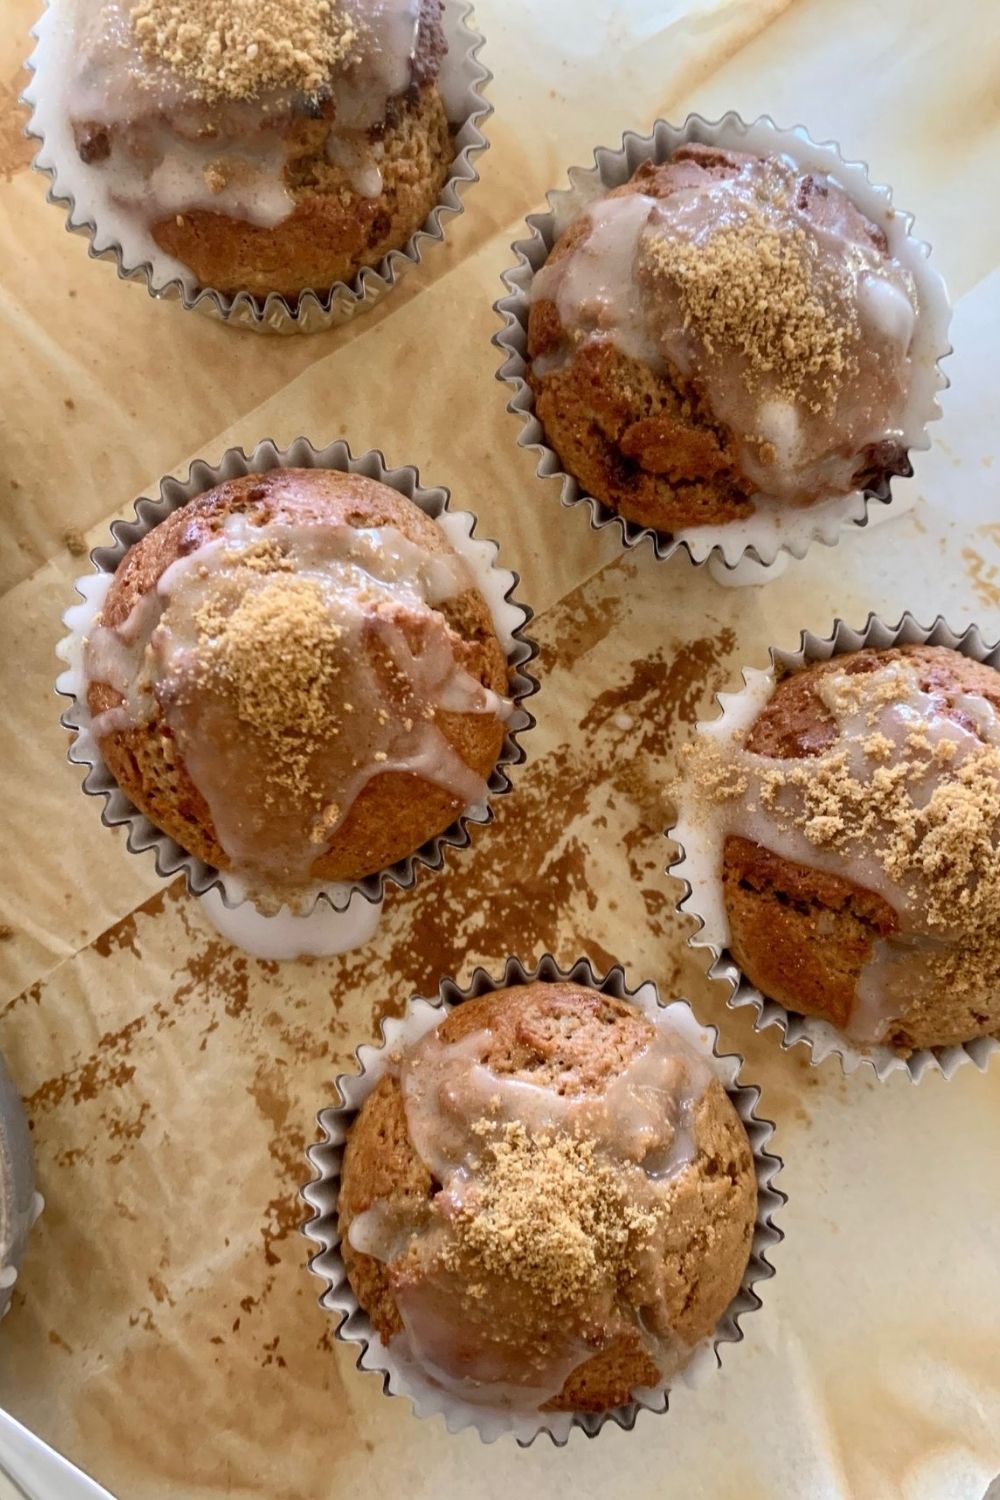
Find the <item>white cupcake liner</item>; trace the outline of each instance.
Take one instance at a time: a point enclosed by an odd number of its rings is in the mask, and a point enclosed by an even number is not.
[[[230,912],[255,912],[235,877],[201,861],[156,827],[125,795],[108,769],[93,736],[82,666],[84,638],[105,596],[109,580],[130,548],[176,509],[224,481],[287,467],[332,470],[360,475],[387,485],[411,500],[440,525],[453,549],[465,558],[488,605],[499,639],[507,654],[510,697],[515,705],[497,761],[488,779],[488,800],[466,810],[442,833],[424,843],[415,853],[359,881],[321,883],[301,914],[306,918],[325,907],[335,914],[356,913],[362,924],[362,939],[372,934],[387,887],[412,888],[419,868],[441,869],[447,847],[464,848],[470,843],[470,825],[492,822],[492,800],[512,790],[507,770],[526,759],[518,737],[536,722],[523,703],[537,691],[538,683],[527,669],[538,653],[538,645],[523,633],[533,614],[529,607],[514,599],[519,575],[497,565],[498,543],[475,537],[476,519],[470,512],[452,510],[448,489],[422,487],[416,467],[388,468],[381,450],[372,450],[356,458],[343,440],[318,452],[306,438],[298,438],[286,450],[265,439],[248,455],[240,448],[229,449],[217,466],[196,459],[185,479],[163,478],[158,499],[143,497],[134,502],[135,519],[112,522],[113,544],[92,550],[93,571],[75,582],[84,603],[70,607],[62,618],[71,633],[60,642],[56,653],[69,666],[57,678],[56,691],[73,701],[59,721],[75,735],[67,756],[72,763],[89,767],[82,786],[87,795],[103,798],[102,821],[108,827],[128,826],[127,846],[131,853],[153,852],[157,873],[166,878],[183,871],[191,894],[209,898],[208,914],[221,927]],[[233,922],[225,935],[263,957],[299,956],[257,949],[239,936]],[[299,948],[299,953],[344,951],[321,946]],[[281,918],[258,918],[264,925]]]
[[[710,561],[721,581],[743,564],[745,581],[764,582],[787,565],[788,557],[802,558],[812,542],[834,547],[846,529],[868,525],[871,501],[887,507],[892,499],[890,483],[800,509],[775,507],[760,509],[749,519],[721,525],[691,527],[672,533],[638,525],[587,493],[563,467],[558,454],[547,444],[528,379],[527,334],[532,282],[560,235],[595,197],[628,181],[643,161],[664,162],[682,143],[697,142],[736,150],[784,152],[800,166],[832,174],[867,215],[886,232],[892,252],[905,246],[915,258],[910,267],[918,276],[927,329],[930,394],[921,442],[911,445],[911,453],[931,447],[925,425],[941,416],[935,394],[949,385],[938,364],[952,350],[946,339],[950,311],[943,279],[925,263],[931,247],[911,236],[912,216],[892,207],[891,189],[872,183],[866,163],[845,160],[836,142],[816,143],[802,125],[783,130],[767,115],[748,123],[732,110],[714,122],[692,113],[680,127],[659,119],[647,137],[628,130],[619,149],[596,148],[593,167],[569,169],[570,189],[547,193],[548,211],[527,216],[529,235],[512,244],[519,263],[501,277],[509,292],[493,305],[506,326],[492,338],[505,357],[496,377],[513,389],[506,409],[522,419],[517,445],[538,452],[537,475],[557,481],[563,506],[589,508],[591,529],[618,528],[623,546],[632,549],[648,540],[657,559],[665,560],[683,549],[694,565]]]
[[[42,1210],[42,1200],[35,1190],[30,1135],[21,1100],[0,1057],[0,1319],[7,1312],[30,1230]]]
[[[672,1382],[698,1388],[712,1369],[721,1365],[720,1345],[742,1341],[741,1318],[762,1305],[754,1285],[775,1275],[766,1253],[783,1239],[783,1231],[773,1223],[773,1215],[788,1199],[772,1182],[784,1163],[767,1149],[775,1126],[755,1113],[761,1090],[739,1080],[743,1058],[717,1050],[718,1031],[701,1025],[685,1000],[662,1005],[653,982],[630,988],[620,964],[600,976],[585,957],[564,971],[548,953],[532,969],[510,956],[498,978],[478,966],[464,989],[449,977],[441,980],[436,998],[411,998],[403,1018],[381,1022],[382,1043],[357,1047],[358,1073],[340,1075],[335,1082],[342,1102],[318,1113],[323,1139],[306,1152],[317,1176],[301,1191],[313,1214],[302,1230],[321,1249],[310,1259],[310,1268],[326,1286],[319,1304],[337,1316],[336,1339],[359,1347],[357,1369],[381,1375],[384,1394],[408,1397],[418,1418],[442,1415],[450,1433],[474,1427],[485,1444],[510,1435],[524,1448],[544,1433],[560,1448],[575,1429],[593,1438],[609,1423],[631,1431],[641,1411],[667,1412]],[[399,1046],[410,1046],[440,1022],[447,1012],[467,999],[537,981],[569,981],[632,1003],[654,1019],[667,1015],[689,1044],[707,1058],[743,1122],[752,1147],[758,1188],[758,1209],[751,1253],[739,1290],[711,1336],[696,1347],[688,1364],[671,1380],[637,1393],[630,1403],[603,1413],[540,1413],[536,1415],[493,1411],[460,1402],[419,1376],[383,1344],[352,1290],[341,1253],[337,1219],[339,1186],[344,1144],[359,1108],[384,1074],[390,1053]]]
[[[90,258],[115,261],[119,279],[144,282],[152,298],[179,301],[183,307],[244,330],[285,335],[316,332],[344,323],[379,300],[412,265],[421,265],[425,246],[444,240],[447,221],[463,212],[462,191],[480,178],[472,159],[490,146],[480,127],[494,109],[481,93],[493,74],[478,60],[484,39],[471,23],[472,7],[463,0],[445,0],[444,27],[448,48],[438,81],[453,133],[454,157],[439,199],[422,227],[398,250],[391,250],[376,266],[363,268],[349,283],[341,281],[326,289],[305,290],[293,301],[275,293],[262,297],[245,291],[232,296],[198,284],[193,275],[171,257],[130,258],[119,242],[99,229],[101,187],[88,186],[87,167],[81,166],[56,88],[46,96],[45,83],[51,49],[57,38],[55,19],[58,7],[67,0],[50,0],[31,33],[38,43],[27,64],[33,75],[21,98],[33,110],[25,132],[40,143],[33,167],[50,178],[47,200],[67,209],[66,229],[88,237]]]
[[[712,866],[696,821],[681,815],[667,835],[680,851],[666,869],[686,887],[677,909],[698,919],[699,929],[687,940],[690,947],[708,949],[714,958],[708,974],[730,985],[729,1006],[735,1009],[750,1006],[755,1010],[754,1031],[778,1028],[783,1051],[802,1044],[810,1050],[810,1062],[816,1066],[832,1056],[838,1058],[848,1076],[865,1064],[881,1082],[895,1072],[906,1072],[915,1084],[931,1069],[950,1079],[962,1064],[971,1062],[983,1072],[1000,1046],[1000,1038],[986,1035],[959,1046],[916,1049],[905,1059],[888,1046],[878,1045],[865,1050],[853,1044],[839,1030],[823,1020],[794,1012],[762,994],[742,973],[729,951],[725,920],[705,918],[699,910],[699,895],[720,882],[720,872]],[[870,613],[866,626],[857,631],[838,618],[830,635],[822,637],[803,630],[797,650],[770,647],[770,669],[743,668],[743,690],[716,695],[722,713],[711,722],[714,729],[729,715],[755,716],[769,683],[774,683],[777,672],[797,671],[806,665],[867,647],[882,650],[901,644],[925,644],[948,647],[976,661],[1000,669],[1000,645],[987,645],[977,624],[958,633],[939,615],[930,626],[921,625],[909,611],[893,627]]]
[[[39,1497],[57,1497],[61,1500],[116,1500],[110,1493],[4,1410],[0,1408],[0,1477],[4,1482],[4,1491],[14,1500],[35,1500]]]

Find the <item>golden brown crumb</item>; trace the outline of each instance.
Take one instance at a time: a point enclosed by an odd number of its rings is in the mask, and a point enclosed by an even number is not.
[[[877,719],[879,709],[898,701],[912,688],[912,674],[905,664],[895,663],[870,674],[831,673],[817,681],[816,690],[820,701],[838,717],[859,709],[864,704],[873,724]]]
[[[63,539],[66,547],[72,556],[84,556],[87,550],[86,542],[82,533],[78,528],[67,528],[63,533]]]
[[[779,395],[790,401],[802,399],[804,389],[827,386],[833,391],[832,376],[841,379],[852,366],[852,347],[860,336],[851,308],[846,275],[820,268],[816,244],[802,227],[778,226],[763,206],[746,208],[738,219],[720,222],[698,243],[656,234],[649,235],[648,250],[652,274],[666,278],[676,290],[687,327],[693,323],[709,354],[734,347],[746,358],[748,376],[776,375]],[[788,195],[783,181],[773,179],[769,186],[772,195]],[[822,403],[812,400],[813,409],[819,410]]]
[[[743,798],[749,790],[750,780],[747,770],[731,757],[722,754],[714,742],[698,737],[692,742],[687,742],[680,753],[688,767],[691,781],[708,802],[721,804]],[[683,795],[683,781],[679,780],[669,791],[672,796]]]
[[[341,808],[338,803],[331,801],[323,806],[316,818],[310,836],[311,841],[318,844],[325,844],[328,840],[331,833],[341,818]]]
[[[217,194],[223,192],[228,184],[229,176],[224,162],[216,161],[206,165],[203,170],[204,179],[210,192]]]
[[[316,744],[323,742],[338,725],[332,724],[335,683],[343,668],[341,641],[344,629],[332,618],[321,586],[314,580],[277,570],[259,587],[245,591],[230,612],[226,607],[226,591],[212,593],[196,612],[199,641],[197,679],[201,685],[231,701],[238,718],[252,727],[267,749],[269,781],[297,797],[310,796],[309,769]],[[265,573],[269,571],[263,558],[250,557],[250,567]],[[328,827],[332,807],[322,809],[322,822]]]
[[[893,754],[895,747],[891,739],[882,732],[874,732],[863,741],[862,749],[869,758],[877,760],[889,760]]]
[[[929,951],[926,962],[953,991],[971,992],[982,987],[984,973],[1000,975],[1000,746],[982,741],[971,746],[956,764],[958,744],[949,740],[933,742],[926,723],[915,722],[897,744],[879,730],[860,740],[868,763],[859,775],[843,735],[807,761],[755,758],[752,775],[759,785],[761,804],[780,827],[796,829],[819,850],[849,857],[859,852],[874,855],[888,879],[898,887],[918,890],[921,922],[931,936],[953,940],[940,950]],[[833,712],[861,714],[867,724],[877,723],[880,708],[905,700],[915,681],[906,668],[895,667],[864,675],[831,674],[816,684],[819,697]],[[703,740],[693,751],[695,785],[707,803],[731,803],[744,795],[750,783],[750,763],[737,748],[735,760],[714,744]]]
[[[454,1220],[455,1237],[444,1253],[446,1266],[516,1280],[555,1305],[583,1301],[603,1286],[623,1280],[634,1267],[636,1251],[651,1240],[658,1217],[629,1203],[614,1165],[595,1154],[594,1142],[559,1134],[530,1135],[519,1121],[499,1126],[485,1119],[472,1127],[485,1141],[474,1192]]]
[[[907,735],[895,764],[877,766],[866,780],[855,777],[845,750],[832,748],[805,764],[776,762],[759,770],[762,804],[779,823],[798,828],[816,847],[844,851],[856,846],[874,851],[888,877],[899,884],[916,875],[925,881],[926,918],[932,927],[951,930],[958,918],[969,921],[992,920],[1000,908],[1000,747],[984,744],[975,747],[936,785],[927,800],[913,796],[914,785],[923,779],[931,763],[940,759],[918,732]],[[697,746],[695,781],[701,794],[715,803],[730,802],[741,796],[749,784],[746,776],[737,774],[714,745]],[[790,801],[781,795],[788,790],[798,794]]]
[[[143,59],[148,63],[165,65],[185,80],[197,96],[206,100],[254,98],[266,90],[285,89],[315,97],[334,70],[357,60],[360,35],[358,24],[332,0],[243,0],[237,5],[231,0],[134,0],[130,13],[131,26]]]
[[[239,555],[239,565],[256,573],[265,574],[283,571],[290,574],[295,571],[294,563],[281,543],[273,538],[264,537],[253,542],[241,549]],[[207,567],[202,576],[207,576]]]

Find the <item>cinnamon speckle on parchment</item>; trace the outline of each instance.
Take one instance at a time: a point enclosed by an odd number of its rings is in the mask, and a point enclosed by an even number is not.
[[[26,1380],[40,1358],[58,1362],[62,1414],[80,1439],[73,1453],[112,1482],[146,1476],[148,1487],[209,1491],[253,1487],[288,1441],[283,1419],[293,1402],[297,1421],[325,1435],[321,1447],[296,1447],[294,1476],[273,1478],[272,1500],[331,1493],[354,1482],[367,1443],[382,1439],[385,1403],[358,1401],[350,1351],[338,1344],[306,1270],[300,1189],[310,1173],[304,1151],[316,1137],[316,1111],[335,1098],[335,1080],[384,1015],[398,1013],[413,993],[433,994],[443,973],[465,982],[480,961],[495,971],[511,951],[530,961],[549,948],[564,962],[585,952],[602,970],[623,959],[631,976],[657,979],[664,999],[690,992],[714,1019],[724,1004],[682,944],[687,923],[674,914],[663,836],[678,746],[731,672],[735,644],[729,622],[670,634],[659,598],[623,558],[547,612],[532,627],[543,648],[544,699],[511,795],[495,799],[493,826],[473,830],[471,848],[449,852],[442,872],[422,871],[412,891],[389,890],[379,937],[362,952],[300,964],[263,963],[236,952],[212,930],[178,878],[16,999],[4,1015],[4,1050],[24,1083],[49,1204],[39,1235],[59,1226],[59,1263],[69,1260],[90,1289],[85,1305],[65,1277],[38,1276],[31,1285],[35,1316],[88,1358],[86,1379],[73,1380],[81,1359],[4,1325],[9,1378]],[[742,1051],[771,1052],[738,1018],[729,1031]],[[215,1444],[189,1444],[194,1430],[221,1434]],[[108,855],[131,870],[133,857],[109,848]],[[81,1153],[61,1168],[55,1156],[68,1150]]]

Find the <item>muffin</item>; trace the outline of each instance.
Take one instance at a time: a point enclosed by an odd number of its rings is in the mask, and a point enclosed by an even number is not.
[[[349,1128],[338,1200],[341,1248],[350,1286],[379,1336],[405,1365],[458,1401],[506,1412],[602,1412],[626,1403],[634,1391],[667,1380],[712,1331],[738,1291],[751,1252],[757,1192],[751,1149],[742,1122],[705,1059],[690,1049],[665,1017],[652,1022],[635,1005],[562,981],[532,983],[483,995],[456,1008],[417,1044],[396,1055]]]
[[[908,448],[922,443],[930,370],[921,289],[923,259],[904,238],[894,255],[884,229],[868,218],[834,177],[798,167],[787,155],[747,153],[689,141],[661,162],[644,161],[626,183],[593,200],[560,235],[531,284],[527,335],[528,378],[546,441],[585,491],[631,521],[667,533],[703,524],[724,525],[763,510],[790,511],[862,489],[883,492],[891,476],[910,473]]]
[[[827,1020],[863,1049],[882,1043],[905,1056],[916,1049],[952,1046],[1000,1032],[1000,672],[944,646],[904,645],[883,650],[865,649],[806,666],[782,678],[746,730],[706,736],[694,751],[693,796],[711,831],[709,843],[721,883],[730,952],[745,975],[764,995],[797,1012]]]
[[[191,855],[240,878],[264,910],[270,893],[284,900],[320,881],[356,881],[406,857],[447,827],[466,807],[483,805],[510,713],[507,661],[486,602],[440,526],[396,490],[358,475],[317,469],[280,469],[224,482],[175,511],[133,545],[116,569],[85,646],[83,667],[92,732],[111,775],[140,811]]]
[[[291,300],[307,288],[323,290],[403,247],[429,216],[447,176],[454,151],[437,79],[445,47],[440,0],[56,0],[72,33],[61,60],[58,83],[83,173],[100,174],[108,208],[118,242],[143,248],[147,261],[166,256],[198,284],[228,295],[279,293]]]

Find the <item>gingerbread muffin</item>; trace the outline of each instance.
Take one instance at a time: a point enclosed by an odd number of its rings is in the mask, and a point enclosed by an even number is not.
[[[158,253],[199,285],[230,295],[279,293],[291,300],[308,287],[321,292],[405,245],[435,205],[453,156],[449,127],[437,80],[445,47],[440,0],[54,0],[66,13],[60,24],[73,30],[61,67],[61,85],[82,171],[100,175],[111,224],[98,223],[98,232],[155,260]]]
[[[666,1018],[652,1022],[635,1006],[568,982],[534,982],[463,1003],[414,1046],[396,1056],[353,1122],[345,1148],[339,1202],[341,1247],[350,1283],[378,1335],[426,1378],[460,1401],[504,1411],[604,1411],[628,1402],[633,1391],[668,1379],[713,1329],[738,1290],[749,1258],[756,1213],[756,1180],[750,1144],[735,1109],[705,1059],[690,1049]]]
[[[920,255],[896,258],[882,228],[870,221],[833,177],[800,169],[785,155],[758,155],[689,142],[677,148],[666,162],[643,162],[627,183],[592,201],[559,237],[532,284],[528,331],[529,379],[547,441],[584,490],[631,521],[665,532],[746,518],[759,508],[803,507],[862,489],[882,490],[891,475],[911,473],[907,449],[921,442],[931,361],[921,338]]]
[[[83,660],[93,732],[107,766],[134,804],[186,851],[243,879],[260,906],[274,893],[286,901],[315,882],[359,879],[411,854],[470,806],[483,804],[510,712],[506,656],[470,571],[434,520],[393,489],[358,475],[287,468],[224,482],[174,512],[135,544],[120,563],[87,641]]]
[[[695,752],[694,791],[714,829],[712,845],[722,881],[730,951],[751,983],[790,1010],[825,1019],[862,1047],[885,1044],[905,1055],[917,1048],[950,1046],[1000,1032],[1000,673],[945,647],[906,645],[884,650],[865,649],[808,666],[781,679],[745,734],[708,738]]]

